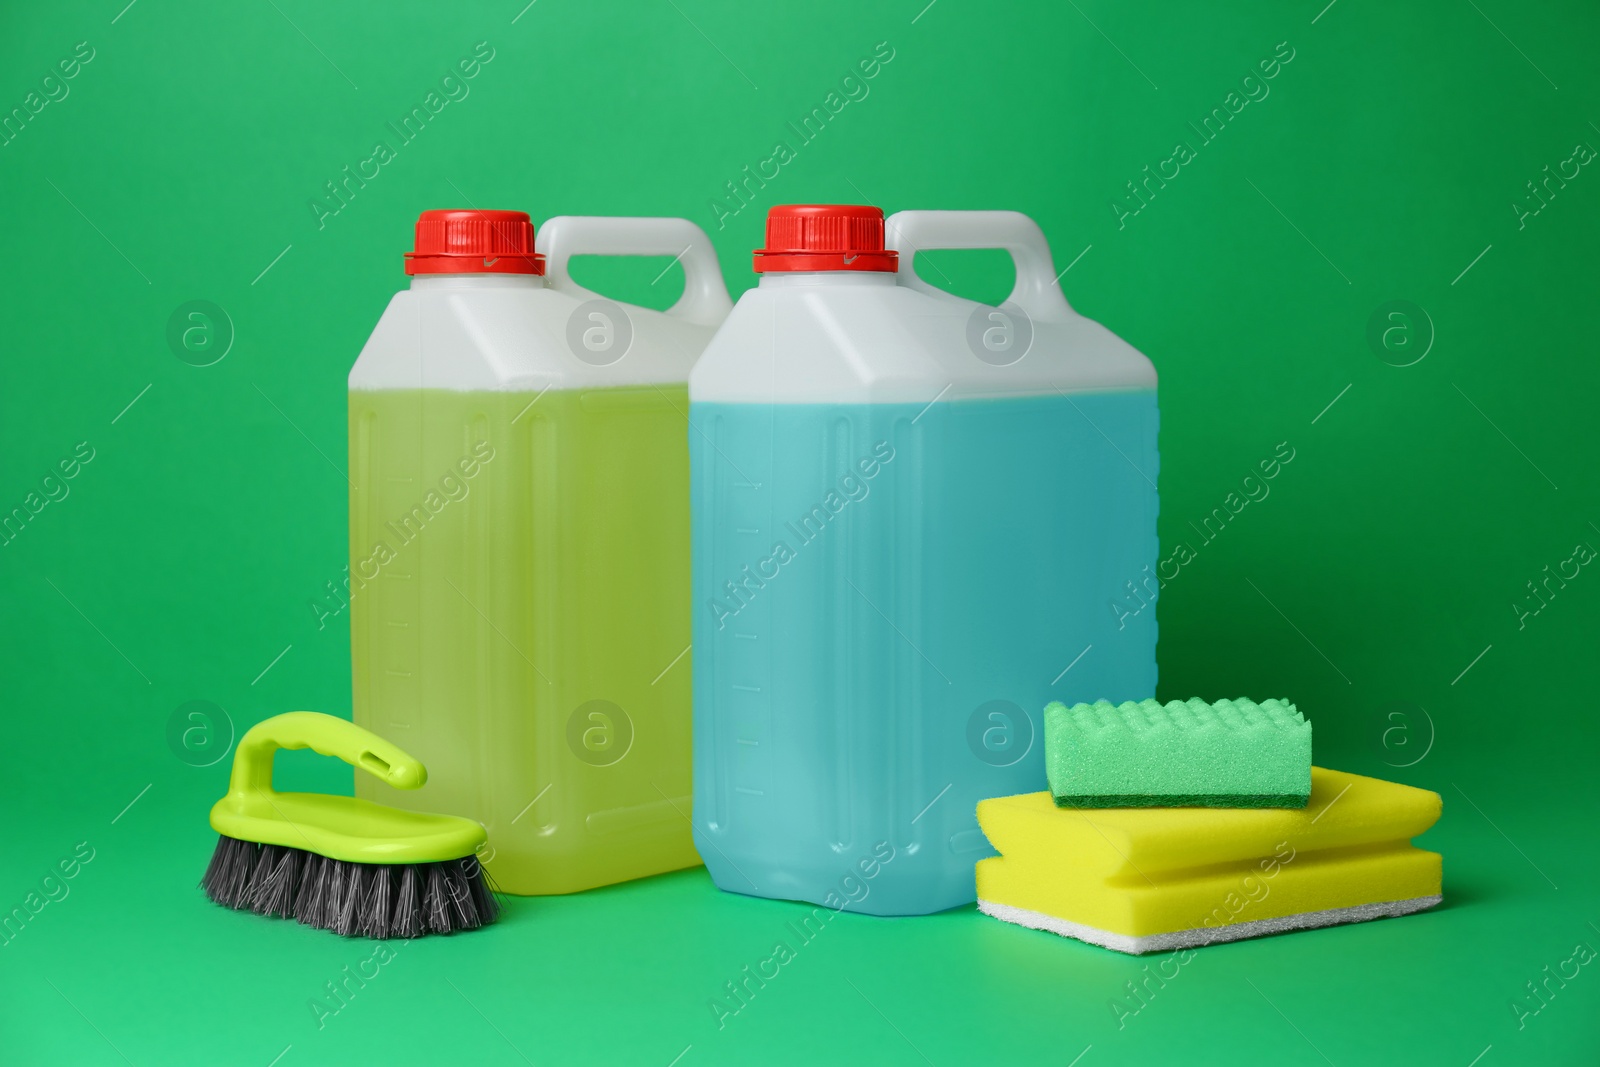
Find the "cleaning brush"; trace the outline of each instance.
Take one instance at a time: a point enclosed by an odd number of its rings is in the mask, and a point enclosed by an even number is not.
[[[293,917],[304,924],[351,936],[410,938],[478,927],[494,921],[500,909],[476,854],[487,838],[482,825],[466,818],[400,810],[353,797],[274,791],[272,784],[273,757],[278,749],[309,749],[339,758],[399,789],[415,789],[426,783],[426,767],[396,746],[344,719],[303,710],[275,716],[256,725],[243,736],[235,754],[228,793],[211,808],[211,827],[222,835],[200,885],[217,904],[266,916]]]

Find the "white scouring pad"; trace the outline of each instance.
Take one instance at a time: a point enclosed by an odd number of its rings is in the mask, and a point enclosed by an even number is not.
[[[1441,902],[1442,896],[1436,895],[1407,900],[1369,904],[1241,922],[1225,926],[1209,927],[1142,936],[1120,934],[1083,925],[1043,913],[983,900],[978,901],[978,911],[1003,921],[1076,939],[1125,953],[1138,955],[1197,947],[1297,930],[1365,921],[1409,914],[1430,908]]]

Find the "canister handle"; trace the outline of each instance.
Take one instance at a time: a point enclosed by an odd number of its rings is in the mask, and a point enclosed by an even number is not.
[[[573,255],[673,255],[682,265],[685,277],[683,294],[666,312],[704,326],[718,326],[732,308],[715,250],[705,232],[697,225],[684,218],[642,217],[561,216],[546,221],[537,231],[536,249],[545,256],[545,280],[550,287],[560,290],[588,292],[571,279],[568,262]]]
[[[1017,280],[1008,302],[1018,305],[1035,321],[1058,320],[1074,314],[1059,287],[1048,242],[1039,226],[1030,217],[1015,211],[945,211],[915,210],[898,212],[886,220],[886,246],[900,253],[899,284],[930,294],[948,294],[919,277],[914,266],[915,253],[936,249],[1003,249],[1012,254]]]

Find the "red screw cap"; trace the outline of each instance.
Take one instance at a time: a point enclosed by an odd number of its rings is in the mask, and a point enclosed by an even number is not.
[[[881,209],[868,206],[836,205],[787,205],[770,208],[767,219],[766,248],[754,250],[754,272],[853,270],[895,272],[898,265],[898,252],[885,249],[884,216]]]
[[[416,224],[415,250],[406,254],[405,272],[409,275],[442,273],[461,274],[467,273],[544,274],[544,257],[535,252],[535,231],[529,215],[525,212],[504,210],[431,210],[422,212]]]

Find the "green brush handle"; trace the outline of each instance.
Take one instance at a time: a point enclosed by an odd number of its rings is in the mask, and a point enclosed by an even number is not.
[[[369,773],[397,789],[416,789],[426,783],[427,775],[424,765],[392,743],[346,720],[325,714],[305,711],[295,711],[274,716],[255,725],[240,740],[235,754],[230,781],[230,793],[272,793],[272,770],[275,753],[280,749],[311,749],[322,755],[332,756]]]
[[[276,792],[272,787],[273,758],[279,749],[312,749],[364,770],[398,789],[416,789],[426,782],[427,772],[421,763],[396,746],[344,719],[300,710],[276,716],[257,724],[244,735],[236,749],[228,794],[213,806],[209,823],[220,834],[237,840],[299,849],[345,862],[397,864],[440,863],[473,856],[487,841],[484,827],[471,819],[399,809],[348,796]]]

